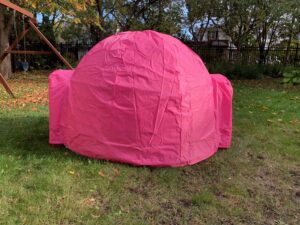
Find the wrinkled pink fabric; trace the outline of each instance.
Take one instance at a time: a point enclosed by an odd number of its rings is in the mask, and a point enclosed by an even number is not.
[[[54,71],[49,77],[50,113],[50,144],[63,144],[70,149],[80,154],[93,158],[110,160],[138,165],[159,166],[181,166],[194,164],[211,156],[220,148],[226,148],[230,147],[232,128],[232,99],[233,91],[230,83],[223,75],[210,75],[199,56],[177,39],[167,35],[152,31],[124,32],[110,37],[97,44],[82,60],[74,71]]]

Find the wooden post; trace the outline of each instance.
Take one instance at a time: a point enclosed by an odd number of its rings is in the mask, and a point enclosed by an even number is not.
[[[58,51],[49,41],[38,28],[36,25],[37,24],[37,20],[36,19],[32,13],[6,0],[0,0],[0,5],[4,5],[4,6],[16,11],[29,18],[28,23],[29,23],[24,30],[9,47],[0,57],[0,65],[6,57],[11,53],[15,53],[22,54],[20,53],[37,54],[49,54],[48,52],[42,51],[26,51],[28,52],[20,51],[14,51],[13,49],[16,47],[20,40],[22,40],[26,35],[31,27],[38,35],[49,47],[57,56],[69,69],[73,69],[71,65],[68,62]],[[0,72],[0,82],[4,87],[9,94],[13,97],[15,97],[13,93],[5,79],[3,75]]]
[[[299,47],[299,43],[297,43],[297,45],[295,55],[294,62],[294,66],[297,66],[298,60],[298,55]]]
[[[76,57],[78,61],[80,59],[79,54],[79,43],[77,39],[76,44]]]
[[[36,22],[36,20],[33,14],[34,13],[32,13],[27,10],[24,10],[26,9],[20,7],[15,4],[14,4],[9,1],[5,0],[0,0],[0,4],[4,5],[4,6],[16,11],[32,19]]]
[[[16,47],[19,42],[28,32],[30,27],[27,26],[27,27],[16,39],[8,48],[0,57],[0,65],[8,55],[10,51]],[[15,97],[11,89],[5,79],[3,75],[0,72],[0,82],[4,87],[8,94],[10,94],[14,99]]]
[[[231,62],[233,57],[232,56],[232,47],[230,41],[229,44],[229,55],[228,60],[229,58],[228,62],[230,63]]]
[[[43,34],[34,23],[30,20],[29,19],[29,24],[40,37],[49,47],[57,56],[69,69],[73,69],[73,68],[69,63],[60,53],[50,42]]]
[[[0,74],[0,84],[1,82],[8,94],[10,94],[14,99],[15,97],[11,89],[5,79],[1,73]]]

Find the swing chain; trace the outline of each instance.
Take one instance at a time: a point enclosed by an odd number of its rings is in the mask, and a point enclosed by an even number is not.
[[[26,34],[23,39],[23,41],[24,47],[23,45],[25,53],[24,56],[25,62],[27,62],[26,46]],[[23,28],[23,32],[25,32],[25,18],[23,14],[22,17],[22,22]]]
[[[18,37],[18,31],[16,21],[16,12],[14,9],[13,13],[14,19],[14,26],[16,40]],[[16,47],[19,52],[19,44],[17,44]],[[19,53],[17,57],[18,59],[19,60],[20,60],[20,56]]]

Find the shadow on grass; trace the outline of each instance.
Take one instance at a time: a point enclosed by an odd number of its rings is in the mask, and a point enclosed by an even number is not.
[[[49,138],[49,133],[48,118],[46,115],[34,114],[24,115],[10,115],[0,118],[0,155],[13,156],[17,158],[22,156],[22,159],[28,159],[32,158],[39,159],[55,160],[60,162],[69,161],[79,162],[88,164],[91,160],[98,163],[103,164],[110,163],[109,161],[103,160],[90,159],[84,156],[79,155],[61,145],[50,145],[48,140]],[[172,170],[189,171],[190,175],[194,173],[198,176],[200,171],[206,173],[208,177],[210,173],[215,173],[215,171],[225,167],[227,162],[231,161],[230,156],[226,156],[227,149],[226,151],[220,151],[214,156],[206,160],[191,167],[183,167],[182,169],[176,168],[157,168],[145,167],[152,172],[157,171]],[[116,163],[119,165],[136,168],[136,166],[128,165],[130,164]]]
[[[38,115],[36,116],[27,116],[19,117],[21,116],[8,117],[0,118],[0,154],[3,155],[3,154],[7,155],[27,157],[46,158],[44,157],[54,158],[62,161],[67,159],[83,161],[87,161],[87,158],[79,155],[69,150],[62,145],[50,145],[48,140],[49,136],[48,117],[43,115]]]

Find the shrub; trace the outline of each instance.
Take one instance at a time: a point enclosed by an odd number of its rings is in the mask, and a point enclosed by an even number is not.
[[[282,65],[278,64],[269,65],[249,64],[242,64],[220,63],[216,63],[214,64],[209,64],[208,67],[210,73],[219,73],[223,74],[229,78],[230,79],[261,79],[264,75],[274,77],[274,78],[281,77],[283,73],[284,68]]]
[[[283,65],[279,64],[274,64],[270,65],[261,65],[262,71],[263,69],[263,74],[267,76],[270,76],[275,78],[282,77],[284,69]]]
[[[254,65],[243,64],[239,65],[235,65],[235,68],[234,73],[237,78],[246,79],[261,79],[263,76],[263,72],[260,66],[258,65]]]
[[[284,77],[282,81],[282,83],[287,84],[292,84],[297,85],[295,84],[300,84],[300,70],[292,70],[294,71],[286,72],[284,73],[283,76]]]
[[[212,64],[208,65],[208,70],[209,68],[210,73],[220,73],[225,75],[226,76],[230,79],[258,79],[262,78],[263,74],[262,70],[261,69],[258,65],[238,64],[222,63],[215,63],[217,64]]]
[[[219,73],[224,75],[231,79],[233,78],[233,74],[232,71],[233,65],[228,63],[217,63],[213,64],[209,64],[207,65],[209,72],[213,74],[215,73]]]

